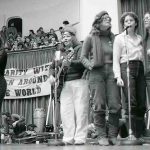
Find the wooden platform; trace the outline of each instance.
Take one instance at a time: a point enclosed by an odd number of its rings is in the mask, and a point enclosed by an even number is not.
[[[150,145],[136,146],[107,146],[91,145],[86,145],[78,146],[74,145],[66,146],[49,146],[46,144],[11,144],[9,145],[5,144],[7,145],[0,144],[0,150],[146,150],[150,149]]]

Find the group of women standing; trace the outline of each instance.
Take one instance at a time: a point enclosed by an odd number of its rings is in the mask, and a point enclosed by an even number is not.
[[[142,136],[144,129],[144,117],[146,110],[146,85],[149,97],[150,95],[150,29],[150,13],[146,13],[144,17],[144,23],[146,31],[146,36],[144,42],[141,36],[136,33],[139,23],[138,16],[133,12],[126,12],[122,15],[120,20],[123,30],[121,34],[115,36],[111,31],[111,18],[107,11],[102,11],[96,15],[92,25],[92,29],[91,31],[84,41],[82,47],[80,42],[77,41],[76,36],[76,32],[70,27],[65,29],[62,41],[66,50],[73,50],[74,52],[73,59],[63,63],[67,69],[64,81],[65,81],[60,97],[61,109],[61,115],[64,133],[63,140],[66,144],[73,144],[80,145],[85,144],[87,131],[88,119],[88,99],[89,95],[88,88],[88,83],[84,80],[81,79],[85,67],[89,75],[88,77],[90,93],[94,102],[94,111],[93,115],[98,141],[100,145],[116,145],[119,128],[119,119],[121,115],[122,104],[121,101],[121,87],[123,92],[124,98],[126,122],[128,125],[128,103],[130,98],[132,128],[133,134],[136,138],[140,138]],[[0,68],[0,73],[2,79],[5,71],[4,70]],[[108,125],[106,125],[106,111],[108,111]],[[1,63],[5,69],[6,63]],[[4,98],[4,93],[0,97]],[[4,87],[5,83],[0,87]],[[0,104],[3,103],[1,99]],[[6,90],[6,85],[4,89]]]
[[[107,11],[102,11],[98,14],[97,14],[92,25],[92,29],[90,33],[84,41],[81,53],[81,61],[84,66],[89,70],[89,82],[90,90],[94,103],[94,112],[93,117],[99,144],[102,145],[116,144],[119,127],[119,119],[121,115],[122,104],[121,101],[122,93],[125,106],[124,104],[126,123],[128,127],[129,121],[129,107],[130,107],[131,123],[132,134],[137,138],[142,137],[144,130],[144,117],[146,110],[146,86],[147,84],[148,93],[150,97],[150,35],[149,37],[150,29],[150,13],[146,13],[144,17],[144,23],[146,30],[146,37],[144,41],[140,35],[136,32],[139,24],[139,20],[137,15],[133,12],[125,12],[121,17],[120,21],[123,30],[121,34],[115,36],[111,31],[111,18]],[[108,110],[108,132],[106,132],[106,110]],[[130,101],[130,105],[129,104],[129,99]]]
[[[86,140],[86,135],[88,104],[89,96],[87,87],[89,86],[90,94],[93,100],[93,119],[96,131],[98,142],[100,146],[114,145],[116,144],[119,131],[119,119],[121,118],[122,102],[123,101],[125,113],[126,123],[132,133],[128,133],[134,135],[138,139],[142,137],[145,127],[145,122],[144,117],[146,110],[146,84],[147,86],[149,96],[150,94],[150,43],[150,14],[146,13],[144,17],[144,23],[146,30],[146,37],[144,43],[141,36],[136,32],[139,24],[138,16],[133,12],[125,12],[121,17],[120,21],[123,31],[119,34],[115,36],[111,31],[111,18],[107,11],[102,11],[96,15],[93,22],[91,31],[84,41],[82,46],[79,51],[76,51],[79,57],[74,57],[73,61],[67,63],[69,67],[75,71],[69,72],[69,68],[66,74],[69,80],[66,80],[60,96],[61,110],[62,123],[64,131],[63,141],[67,144],[76,144],[78,145],[85,144]],[[68,47],[74,49],[74,46],[66,43],[72,43],[75,36],[75,32],[72,32],[72,27],[68,30],[65,30],[65,33],[63,37],[63,42],[66,48]],[[88,74],[88,84],[84,80],[80,80],[82,74],[85,75],[85,72]],[[87,71],[80,72],[84,65]],[[74,92],[77,86],[79,90]],[[130,121],[131,126],[128,126]],[[86,96],[86,99],[82,98]],[[123,96],[123,100],[121,100]]]

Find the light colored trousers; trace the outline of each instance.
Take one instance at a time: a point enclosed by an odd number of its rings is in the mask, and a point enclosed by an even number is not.
[[[83,79],[76,79],[78,80],[74,80],[65,82],[64,86],[62,90],[60,98],[61,106],[61,114],[63,129],[64,133],[63,140],[65,142],[73,143],[74,142],[81,142],[85,143],[86,141],[87,134],[88,120],[89,99],[89,94],[88,81]]]

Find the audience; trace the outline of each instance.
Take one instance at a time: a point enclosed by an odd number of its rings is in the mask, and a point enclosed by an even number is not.
[[[13,24],[8,28],[5,26],[3,26],[0,32],[0,47],[3,48],[7,48],[9,52],[10,51],[27,50],[31,49],[40,48],[46,47],[55,46],[59,43],[61,42],[64,31],[64,27],[63,26],[59,27],[58,31],[60,32],[60,36],[58,40],[58,35],[56,34],[54,29],[52,28],[50,28],[49,32],[45,32],[43,28],[44,27],[39,27],[36,31],[35,33],[33,29],[30,29],[29,31],[29,35],[22,37],[22,35],[18,33],[15,27],[14,28],[14,24]],[[65,20],[64,22],[63,20],[63,25],[66,26],[70,26],[70,25],[69,21]]]

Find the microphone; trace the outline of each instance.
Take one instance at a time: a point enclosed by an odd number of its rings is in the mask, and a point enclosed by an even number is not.
[[[124,30],[126,30],[132,26],[130,25],[128,26],[126,26]]]

